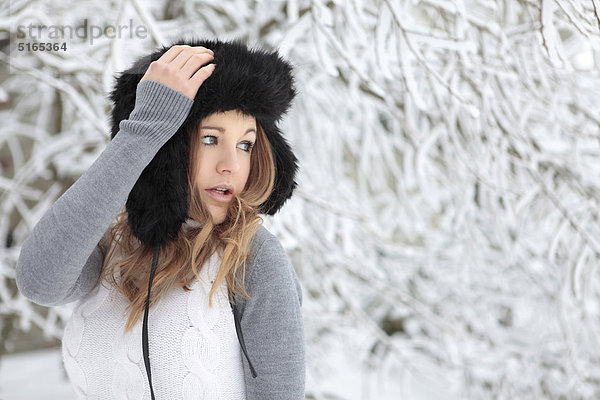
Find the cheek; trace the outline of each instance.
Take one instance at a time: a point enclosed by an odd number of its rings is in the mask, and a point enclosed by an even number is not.
[[[208,165],[209,161],[206,156],[197,161],[195,165],[195,168],[196,182],[202,185],[206,184],[208,179],[210,178]]]
[[[206,174],[210,167],[214,167],[215,163],[216,163],[215,156],[214,152],[204,151],[199,153],[198,159],[196,163],[196,168],[198,172],[198,177],[204,173],[206,176]]]
[[[246,157],[248,158],[242,162],[241,165],[241,170],[242,174],[244,181],[245,184],[247,180],[249,175],[251,163],[250,161],[250,157]]]

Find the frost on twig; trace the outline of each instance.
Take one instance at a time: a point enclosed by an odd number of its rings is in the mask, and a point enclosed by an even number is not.
[[[600,362],[595,350],[600,343],[598,274],[600,177],[598,48],[599,3],[564,0],[530,1],[451,0],[249,1],[133,2],[112,10],[109,3],[93,2],[97,24],[132,19],[149,27],[149,36],[141,42],[100,39],[94,44],[73,41],[71,55],[60,58],[30,54],[13,60],[16,73],[7,75],[1,86],[11,106],[2,108],[1,146],[2,163],[0,236],[13,238],[0,269],[0,297],[3,312],[18,312],[23,330],[32,324],[48,326],[48,335],[59,335],[68,307],[56,318],[35,309],[14,292],[14,268],[20,244],[57,196],[92,163],[108,141],[106,93],[112,84],[112,74],[161,41],[186,33],[201,36],[244,39],[253,44],[277,48],[295,64],[299,95],[283,126],[299,157],[301,168],[297,193],[276,218],[265,218],[265,225],[281,239],[302,282],[309,374],[307,392],[314,398],[366,398],[363,393],[325,388],[335,361],[328,356],[337,344],[366,370],[371,370],[408,395],[424,388],[435,398],[593,398],[599,396]],[[89,4],[51,17],[55,22],[74,21],[89,13]],[[19,8],[4,30],[36,16],[33,6]]]

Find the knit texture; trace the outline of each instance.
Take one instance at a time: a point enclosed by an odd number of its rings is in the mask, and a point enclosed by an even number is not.
[[[233,316],[227,297],[227,287],[224,281],[213,298],[213,307],[208,306],[208,294],[217,274],[220,262],[218,254],[214,253],[201,270],[200,275],[190,286],[191,291],[186,292],[181,288],[176,288],[150,308],[149,321],[149,344],[154,392],[157,399],[188,400],[216,399],[231,400],[246,399],[241,350],[236,335]],[[62,345],[62,352],[65,368],[79,399],[128,399],[144,400],[151,398],[140,343],[142,320],[138,321],[133,330],[125,334],[127,299],[107,282],[103,282],[78,302],[65,328]]]
[[[159,149],[176,133],[192,106],[193,100],[158,82],[147,80],[140,83],[137,88],[136,107],[129,119],[121,122],[121,130],[84,174],[62,195],[34,227],[31,233],[23,243],[16,270],[16,277],[19,290],[28,298],[41,305],[57,305],[75,301],[91,290],[97,281],[103,256],[97,245],[117,215],[124,207],[131,190],[145,168],[151,161]]]
[[[127,393],[143,393],[134,388],[140,373],[146,386],[145,370],[139,367],[137,356],[143,361],[140,326],[129,335],[114,339],[92,336],[94,330],[122,332],[123,316],[117,313],[124,308],[117,296],[112,304],[98,282],[106,250],[98,245],[116,216],[124,207],[130,191],[159,148],[175,134],[192,105],[192,100],[157,82],[145,81],[138,84],[135,110],[127,120],[121,122],[119,132],[88,170],[59,198],[37,223],[22,245],[16,268],[16,283],[21,294],[38,304],[49,306],[81,301],[65,336],[69,376],[87,391],[100,384],[95,379],[107,379],[87,372],[83,358],[94,355],[99,359],[89,361],[95,365],[118,365],[119,372],[111,372],[118,382],[111,386],[127,385]],[[236,296],[237,309],[248,355],[258,375],[253,378],[247,359],[242,358],[247,400],[299,400],[304,398],[305,372],[305,352],[301,309],[302,293],[298,279],[279,240],[261,225],[252,239],[245,283],[250,300]],[[149,315],[149,345],[154,387],[171,378],[165,365],[173,365],[182,371],[190,371],[189,377],[197,376],[203,361],[183,360],[181,347],[173,337],[185,338],[183,328],[198,327],[200,320],[191,316],[203,315],[202,300],[198,299],[197,311],[186,311],[181,306],[186,300],[173,291]],[[227,319],[214,325],[224,330],[215,337],[227,338],[223,345],[226,361],[238,350],[231,350],[233,321],[228,313]],[[164,323],[170,317],[182,324],[179,332],[169,332]],[[163,351],[152,347],[163,340],[162,346],[172,346]],[[110,395],[88,399],[113,399],[122,397]],[[113,348],[103,347],[102,343],[121,348],[115,355]],[[196,388],[193,395],[196,399],[204,389]],[[199,355],[198,360],[207,360],[214,355]],[[195,385],[182,383],[178,388],[191,388]],[[114,312],[114,316],[103,315],[101,310]],[[130,363],[121,363],[125,353]],[[180,363],[169,357],[182,357]],[[202,327],[201,332],[210,332],[210,328]],[[104,321],[112,327],[100,326]],[[199,296],[198,291],[188,296]]]

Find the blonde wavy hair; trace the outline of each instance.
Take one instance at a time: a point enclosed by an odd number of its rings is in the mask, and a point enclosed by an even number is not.
[[[251,153],[249,178],[243,191],[232,199],[223,223],[215,224],[208,210],[201,200],[200,189],[196,184],[196,162],[201,141],[197,129],[190,133],[188,166],[188,216],[194,220],[200,222],[201,226],[188,229],[180,229],[176,239],[161,247],[156,270],[151,289],[150,306],[175,287],[181,287],[186,291],[191,291],[188,287],[199,274],[202,267],[212,254],[218,250],[222,262],[209,293],[209,306],[218,287],[226,280],[229,290],[246,299],[250,298],[244,287],[246,264],[251,240],[262,222],[258,207],[267,200],[273,189],[275,173],[275,166],[269,142],[262,128],[257,122],[257,137]],[[108,251],[105,256],[99,282],[108,281],[131,302],[126,309],[129,314],[125,329],[125,334],[134,327],[144,311],[153,256],[153,249],[142,245],[133,234],[129,226],[127,213],[124,207],[111,226],[108,234],[99,244]]]

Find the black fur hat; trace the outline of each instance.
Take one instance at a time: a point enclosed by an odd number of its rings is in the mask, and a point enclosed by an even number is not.
[[[296,158],[277,125],[289,108],[295,92],[291,65],[280,57],[276,51],[272,52],[259,49],[250,49],[240,41],[228,41],[191,39],[176,41],[138,59],[132,66],[117,77],[115,86],[109,97],[114,104],[111,114],[111,141],[119,130],[119,124],[123,119],[127,119],[134,108],[137,85],[152,61],[156,60],[174,45],[202,46],[213,50],[216,67],[213,73],[200,87],[195,97],[191,111],[175,135],[162,147],[142,173],[129,195],[126,205],[130,225],[133,233],[144,244],[151,247],[162,245],[176,238],[177,233],[187,218],[187,181],[189,136],[201,120],[213,113],[237,109],[245,114],[253,116],[264,131],[269,141],[276,168],[273,192],[264,204],[260,206],[260,213],[274,215],[290,197],[296,185],[295,178],[298,167]]]

